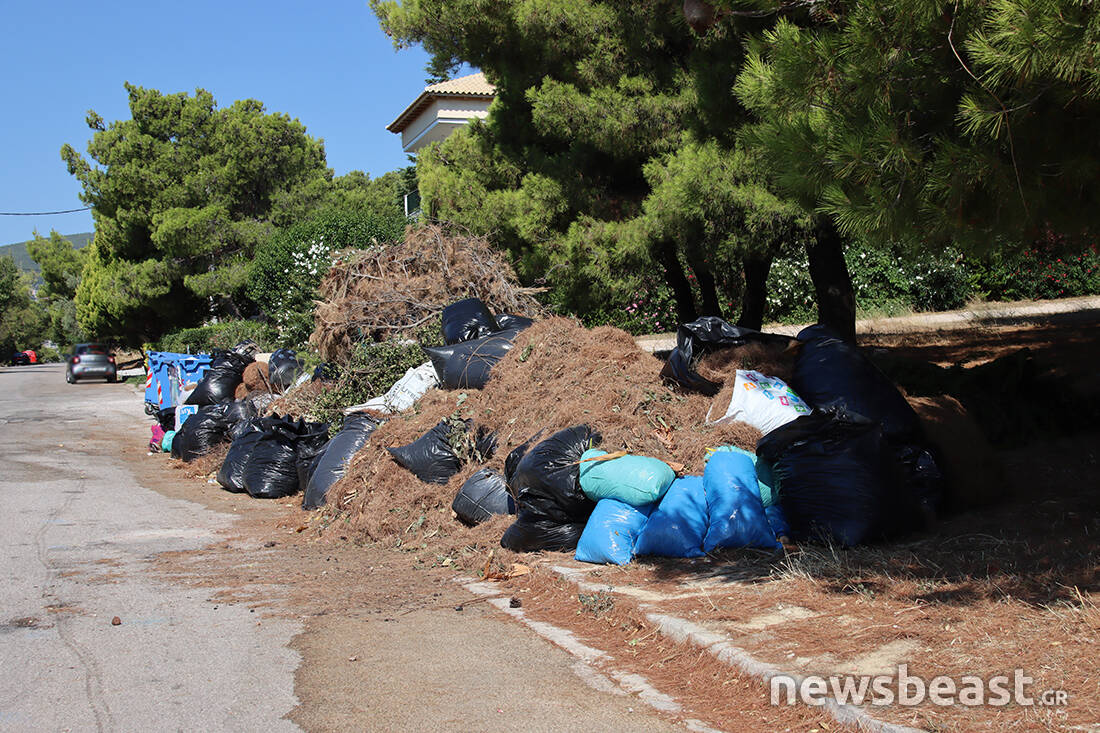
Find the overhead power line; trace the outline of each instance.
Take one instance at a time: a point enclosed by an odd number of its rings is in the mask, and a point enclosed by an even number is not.
[[[90,210],[91,206],[81,208],[66,210],[39,212],[0,212],[0,216],[39,216],[63,214],[73,213]]]

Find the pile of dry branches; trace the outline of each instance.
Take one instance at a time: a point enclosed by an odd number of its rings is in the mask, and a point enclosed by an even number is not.
[[[492,247],[485,237],[453,234],[437,224],[409,228],[403,242],[367,250],[345,250],[322,282],[310,344],[324,359],[338,361],[346,356],[354,342],[406,336],[435,317],[450,303],[468,297],[478,297],[495,312],[531,316],[541,315],[541,308],[532,295],[539,290],[521,287],[506,256]]]

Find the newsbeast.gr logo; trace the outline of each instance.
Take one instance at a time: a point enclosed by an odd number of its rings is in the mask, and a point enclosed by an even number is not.
[[[797,677],[777,674],[770,679],[770,704],[775,705],[793,705],[797,702],[819,707],[830,702],[855,706],[920,705],[927,701],[936,706],[1005,706],[1011,704],[1022,706],[1066,706],[1069,700],[1068,691],[1051,688],[1037,692],[1030,690],[1035,680],[1020,669],[1014,669],[1011,676],[1006,674],[986,678],[970,675],[959,677],[937,676],[928,680],[908,674],[908,664],[900,664],[895,675],[859,676],[846,675]]]

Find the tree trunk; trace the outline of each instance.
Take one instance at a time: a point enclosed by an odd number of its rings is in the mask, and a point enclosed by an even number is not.
[[[741,312],[736,325],[757,330],[761,330],[766,306],[766,284],[773,258],[771,254],[758,257],[747,257],[742,260],[745,284],[742,296]]]
[[[704,261],[689,257],[689,262],[696,279],[699,288],[701,299],[701,315],[708,316],[722,316],[720,303],[717,293],[715,279],[711,271]]]
[[[807,245],[810,275],[815,288],[819,323],[826,325],[847,341],[855,343],[855,298],[850,276],[844,257],[842,240],[831,218],[821,215],[815,217],[814,240]]]
[[[693,321],[698,317],[693,298],[689,281],[677,256],[675,244],[670,241],[663,241],[656,244],[653,249],[654,258],[663,267],[666,282],[672,290],[677,306],[677,315],[680,323],[685,323]]]

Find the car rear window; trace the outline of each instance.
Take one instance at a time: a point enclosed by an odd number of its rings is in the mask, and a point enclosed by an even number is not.
[[[92,355],[105,355],[109,352],[105,346],[97,344],[88,345],[78,346],[76,352],[79,355],[91,354]]]

